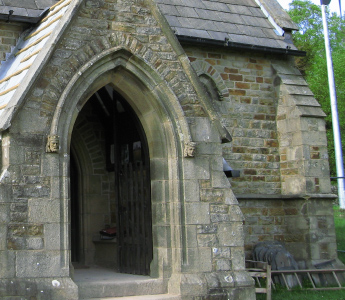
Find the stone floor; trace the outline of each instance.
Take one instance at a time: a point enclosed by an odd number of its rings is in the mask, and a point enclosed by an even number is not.
[[[129,300],[129,299],[136,300],[179,300],[181,296],[167,294],[167,289],[162,279],[146,276],[117,273],[113,270],[99,267],[82,267],[80,266],[74,269],[74,282],[79,286],[79,299],[92,300],[99,300],[103,299],[110,300],[114,299]]]
[[[94,266],[96,267],[79,267],[74,270],[74,280],[78,285],[78,282],[121,282],[125,283],[126,282],[140,281],[147,280],[151,280],[152,278],[148,276],[137,275],[118,273],[113,270]]]

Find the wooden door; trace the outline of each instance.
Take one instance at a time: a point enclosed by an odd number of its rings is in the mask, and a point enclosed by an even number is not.
[[[117,187],[117,228],[118,250],[118,264],[120,272],[133,274],[148,275],[150,270],[150,265],[152,258],[152,227],[151,204],[150,174],[148,149],[145,134],[138,119],[128,105],[121,99],[121,105],[124,111],[115,113],[115,143],[117,146],[115,164],[115,183]]]

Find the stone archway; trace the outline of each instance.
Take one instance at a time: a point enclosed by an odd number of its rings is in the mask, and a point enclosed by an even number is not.
[[[152,256],[151,184],[150,180],[149,157],[146,137],[139,121],[127,103],[111,86],[107,85],[93,94],[80,112],[74,126],[71,144],[71,160],[70,165],[71,189],[71,258],[75,267],[81,267],[97,265],[125,273],[149,275]],[[105,228],[116,228],[116,238],[110,238],[99,234],[100,230]]]
[[[184,207],[181,203],[184,191],[182,186],[183,180],[183,146],[191,140],[188,126],[177,98],[162,79],[142,61],[126,50],[117,49],[118,51],[106,54],[88,65],[81,73],[75,75],[68,86],[62,94],[52,124],[51,133],[61,137],[60,165],[69,166],[72,132],[79,114],[92,95],[101,88],[107,85],[112,87],[121,97],[125,98],[137,116],[146,135],[150,157],[152,204],[153,259],[150,266],[150,276],[162,278],[181,272],[183,244],[185,240],[181,221]],[[63,231],[67,233],[64,240],[68,248],[68,222],[62,222]],[[69,201],[69,195],[65,193],[63,201],[67,205]],[[68,174],[68,169],[62,169],[63,173]],[[68,220],[66,215],[63,220]],[[64,259],[69,260],[68,256]]]

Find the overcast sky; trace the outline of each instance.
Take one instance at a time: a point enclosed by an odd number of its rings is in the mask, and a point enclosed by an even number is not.
[[[330,10],[338,13],[339,15],[339,0],[331,0],[330,5],[329,3]],[[291,1],[293,0],[277,0],[284,9],[288,9],[289,7],[289,3],[293,2]],[[342,10],[343,12],[345,7],[345,2],[342,0],[341,0]],[[320,5],[320,0],[310,0],[314,3]]]

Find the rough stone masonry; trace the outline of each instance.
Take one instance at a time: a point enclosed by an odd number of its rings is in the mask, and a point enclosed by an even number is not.
[[[148,0],[62,0],[49,3],[51,9],[37,24],[29,26],[17,21],[1,21],[0,37],[11,36],[1,53],[4,63],[0,69],[0,129],[1,133],[0,218],[0,297],[7,299],[21,297],[27,299],[84,299],[76,280],[77,266],[110,267],[115,271],[135,273],[135,268],[123,271],[127,265],[121,259],[128,232],[122,231],[133,219],[150,220],[140,224],[146,229],[133,239],[132,248],[140,238],[145,244],[135,259],[141,264],[143,258],[151,257],[147,274],[158,286],[157,294],[177,295],[178,299],[255,299],[253,281],[245,270],[245,260],[259,241],[274,240],[282,241],[302,267],[337,258],[330,186],[324,114],[293,62],[293,56],[302,54],[282,36],[277,35],[257,1],[187,1],[174,3]],[[149,180],[141,191],[150,191],[150,204],[120,205],[122,166],[128,161],[135,163],[133,146],[138,140],[147,160]],[[276,0],[260,1],[285,32],[295,29],[283,11],[276,10]],[[98,231],[108,226],[116,226],[119,233],[117,242],[100,241]],[[226,178],[223,167],[224,159],[233,170],[240,170],[241,177]],[[147,286],[141,283],[136,289],[121,287],[131,293],[116,296],[142,295]],[[102,287],[97,297],[113,297],[116,291]],[[21,4],[26,9],[40,9],[34,1]],[[153,238],[143,238],[149,230]],[[120,221],[125,213],[128,223]],[[129,116],[137,127],[128,123]],[[140,217],[133,218],[135,209]],[[152,248],[152,257],[146,253]]]

